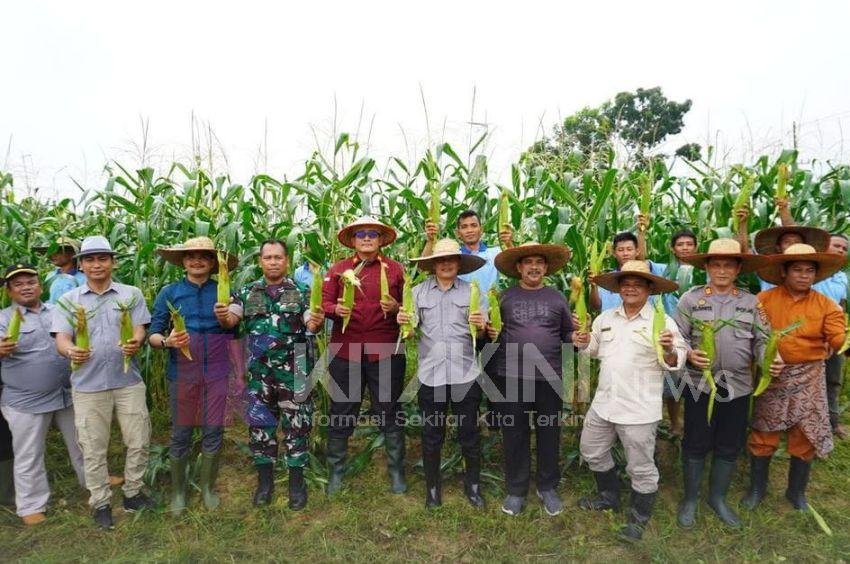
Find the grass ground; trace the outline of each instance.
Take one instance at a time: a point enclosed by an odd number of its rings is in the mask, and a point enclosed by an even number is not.
[[[485,487],[489,506],[478,512],[466,504],[459,475],[445,479],[443,508],[431,513],[424,510],[422,472],[413,467],[419,442],[414,440],[408,456],[409,493],[401,496],[390,495],[380,448],[365,471],[349,480],[347,489],[332,501],[326,498],[317,482],[312,482],[308,509],[297,513],[286,509],[286,474],[279,472],[274,506],[259,510],[250,505],[256,478],[239,443],[245,440],[244,428],[229,429],[219,487],[223,506],[215,513],[202,509],[196,492],[191,499],[191,509],[177,519],[163,511],[132,515],[121,512],[121,492],[116,488],[113,503],[117,529],[108,533],[95,530],[86,504],[86,495],[76,484],[59,438],[51,436],[48,455],[54,501],[46,524],[26,529],[9,508],[0,508],[0,559],[27,561],[265,561],[310,559],[314,561],[515,561],[519,560],[622,561],[842,561],[850,558],[850,441],[839,442],[830,459],[815,464],[808,497],[833,529],[833,537],[825,536],[810,515],[794,512],[783,498],[788,460],[779,454],[772,464],[769,496],[756,512],[740,511],[745,525],[740,531],[725,530],[707,506],[701,505],[696,528],[685,532],[674,521],[681,480],[677,443],[668,439],[658,440],[657,456],[662,478],[659,499],[644,541],[631,547],[616,541],[616,532],[626,516],[609,512],[593,514],[576,510],[576,500],[594,489],[591,473],[574,462],[565,467],[560,489],[568,510],[555,518],[548,517],[534,497],[522,515],[512,519],[499,511],[502,492],[497,482]],[[741,462],[730,498],[737,502],[747,485],[747,467]],[[110,453],[110,469],[118,474],[123,462],[117,435]],[[564,452],[574,452],[578,440],[575,430],[564,433]],[[154,492],[167,498],[168,478],[162,475]],[[486,470],[499,475],[498,450]],[[163,443],[168,433],[161,424],[156,438]]]

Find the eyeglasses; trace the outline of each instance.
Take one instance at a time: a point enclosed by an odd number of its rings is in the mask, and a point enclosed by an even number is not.
[[[355,232],[355,237],[361,239],[368,238],[375,239],[380,236],[380,232],[376,230],[359,230]]]

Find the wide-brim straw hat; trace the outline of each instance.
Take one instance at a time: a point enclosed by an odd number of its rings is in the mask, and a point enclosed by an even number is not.
[[[787,248],[783,254],[775,254],[769,257],[767,265],[757,270],[758,276],[762,279],[777,286],[783,284],[782,271],[783,265],[793,262],[812,262],[818,265],[814,283],[828,278],[843,268],[847,261],[847,257],[832,253],[818,252],[813,246],[806,244],[793,244]]]
[[[520,275],[516,268],[516,264],[525,257],[532,256],[543,256],[547,263],[547,275],[551,275],[565,267],[571,255],[571,251],[567,246],[556,244],[542,244],[535,242],[528,242],[515,247],[508,248],[497,254],[494,260],[495,267],[507,277],[520,278]]]
[[[645,261],[634,260],[625,262],[619,271],[612,271],[596,276],[595,283],[599,286],[612,292],[619,292],[619,283],[621,278],[629,276],[639,277],[648,281],[653,285],[649,294],[658,294],[672,292],[678,290],[678,284],[665,278],[651,273],[648,263]]]
[[[749,253],[742,253],[740,243],[734,239],[726,238],[720,238],[710,242],[707,253],[699,253],[686,256],[680,258],[680,262],[686,263],[692,265],[701,269],[705,269],[707,263],[710,258],[731,258],[739,260],[741,265],[741,272],[749,272],[754,271],[766,265],[768,261],[768,257],[761,255],[756,255]]]
[[[183,267],[183,256],[189,252],[208,252],[217,258],[218,251],[210,238],[202,236],[188,239],[181,245],[157,249],[157,253],[166,261],[177,266]],[[227,267],[229,271],[235,269],[238,264],[238,257],[229,253],[225,253],[227,262]],[[218,262],[216,259],[211,272],[214,273],[218,272]]]
[[[77,240],[62,236],[61,236],[56,239],[55,243],[57,247],[57,252],[63,249],[70,249],[75,254],[79,253],[80,246],[80,242]],[[32,248],[34,252],[43,253],[47,251],[52,245],[39,245]]]
[[[417,265],[419,269],[430,273],[434,273],[434,263],[438,258],[453,257],[459,257],[460,262],[458,274],[466,274],[474,271],[482,267],[487,262],[484,258],[475,255],[462,253],[458,242],[451,239],[441,239],[434,244],[433,251],[431,255],[410,259],[410,261]]]
[[[754,246],[757,253],[764,255],[769,255],[778,254],[776,249],[779,239],[784,235],[790,233],[795,233],[801,236],[803,243],[810,245],[818,252],[826,252],[830,242],[830,233],[822,229],[808,226],[794,226],[781,226],[764,229],[756,233],[754,240]]]
[[[382,223],[374,218],[367,216],[359,218],[342,228],[338,233],[337,237],[340,243],[349,248],[355,248],[352,242],[355,232],[361,229],[373,228],[379,231],[381,234],[380,246],[386,246],[392,243],[396,239],[397,235],[396,231],[391,227]]]

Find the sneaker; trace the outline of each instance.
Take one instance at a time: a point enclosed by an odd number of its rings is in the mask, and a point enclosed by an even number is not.
[[[131,497],[125,497],[123,501],[123,507],[125,512],[133,512],[148,509],[152,509],[155,507],[155,503],[149,498],[141,492],[136,495]]]
[[[537,491],[537,496],[542,500],[545,511],[550,516],[555,516],[559,514],[563,511],[563,503],[554,489],[553,490]]]
[[[525,504],[525,498],[520,496],[508,495],[505,499],[502,505],[501,510],[508,515],[515,516],[521,512]]]
[[[114,524],[110,505],[105,505],[95,509],[93,518],[98,527],[104,530],[110,530],[114,529]]]

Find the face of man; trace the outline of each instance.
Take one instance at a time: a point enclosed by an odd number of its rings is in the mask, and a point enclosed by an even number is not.
[[[783,275],[785,286],[790,290],[796,292],[804,292],[809,290],[814,283],[817,272],[817,264],[812,262],[802,261],[789,263],[785,266]]]
[[[620,241],[614,246],[613,251],[614,256],[620,266],[622,266],[625,262],[636,259],[637,255],[637,248],[633,241],[628,240],[626,241]]]
[[[211,253],[202,251],[190,251],[183,254],[182,262],[188,276],[193,278],[208,277],[215,265],[217,259]]]
[[[686,256],[694,254],[696,247],[696,242],[692,237],[686,236],[678,237],[672,247],[674,255],[679,259]]]
[[[288,264],[288,257],[282,245],[278,243],[270,243],[264,245],[261,249],[259,263],[265,279],[270,282],[278,282],[282,280],[287,272]]]
[[[30,274],[20,274],[7,281],[6,287],[9,295],[12,301],[24,307],[29,308],[37,306],[40,300],[42,289],[39,281],[38,276]]]
[[[527,256],[518,261],[516,266],[523,286],[533,288],[538,287],[542,285],[548,268],[548,264],[544,256]]]
[[[456,230],[456,233],[459,239],[468,247],[478,244],[482,236],[482,228],[477,217],[473,216],[464,218],[460,221]]]
[[[434,273],[437,278],[444,281],[451,281],[455,279],[458,274],[460,263],[460,257],[446,257],[442,258],[434,259]]]
[[[52,264],[58,268],[63,268],[67,266],[72,263],[74,253],[67,249],[59,249],[61,250],[50,255],[50,260]]]
[[[710,285],[716,289],[723,291],[732,287],[741,269],[741,263],[735,258],[711,257],[706,263],[706,268],[710,281]]]
[[[110,279],[114,268],[115,262],[113,256],[108,254],[96,254],[83,256],[80,261],[81,270],[85,273],[87,278],[93,282],[102,282]]]
[[[794,244],[799,244],[804,243],[803,237],[797,233],[785,233],[778,239],[777,244],[777,249],[780,254],[784,252],[787,248]]]
[[[373,254],[379,251],[381,243],[381,232],[375,228],[364,228],[356,231],[352,239],[353,245],[357,252],[367,254]]]
[[[830,243],[828,249],[827,247],[827,252],[837,254],[841,256],[847,256],[848,248],[848,241],[842,237],[832,236],[830,239]]]
[[[623,302],[624,306],[641,308],[647,301],[650,294],[650,283],[643,278],[636,276],[623,276],[619,282],[619,293]]]

